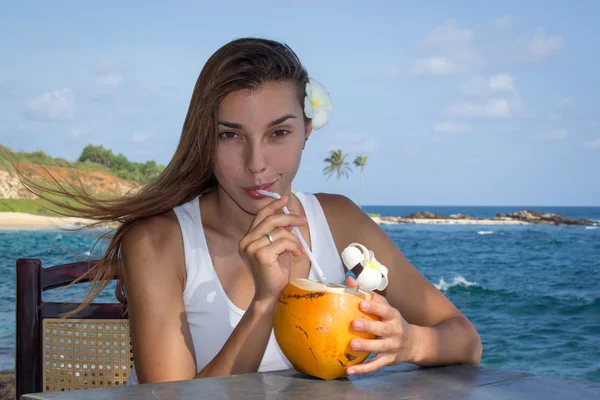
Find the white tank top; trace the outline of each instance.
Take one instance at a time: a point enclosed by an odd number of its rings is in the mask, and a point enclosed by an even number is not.
[[[193,200],[174,208],[182,231],[187,278],[183,295],[185,310],[194,346],[198,373],[217,355],[243,316],[244,312],[230,301],[219,281],[209,253],[201,219],[198,197]],[[304,208],[307,220],[311,241],[311,248],[316,259],[330,282],[343,284],[345,279],[345,271],[336,247],[323,210],[317,198],[312,194],[294,192]],[[259,372],[293,368],[281,351],[272,332],[259,368]],[[134,366],[127,384],[138,384]],[[319,280],[316,272],[311,267],[308,279]]]

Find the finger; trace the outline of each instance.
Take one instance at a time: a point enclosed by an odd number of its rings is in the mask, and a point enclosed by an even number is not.
[[[346,275],[345,285],[350,288],[358,288],[358,285],[356,280],[353,276],[349,275],[347,277]]]
[[[349,346],[352,350],[369,352],[373,353],[396,352],[400,348],[400,344],[401,338],[397,336],[393,336],[377,339],[372,339],[354,338],[350,341]]]
[[[262,237],[278,228],[284,228],[288,226],[298,226],[306,223],[306,218],[302,216],[289,214],[274,214],[267,217],[262,221],[251,231],[246,236],[248,241],[252,242]]]
[[[381,296],[378,299],[376,296],[371,300],[364,300],[359,304],[360,310],[366,313],[378,316],[384,321],[400,320],[402,317],[398,310],[390,305],[385,298]]]
[[[347,374],[350,375],[362,374],[374,372],[379,369],[392,364],[394,361],[393,355],[389,354],[379,354],[367,362],[349,367],[346,371]]]
[[[288,196],[283,196],[279,199],[276,199],[260,210],[256,215],[248,231],[251,231],[266,218],[271,215],[275,214],[276,212],[280,210],[287,204],[288,200]]]
[[[285,239],[293,241],[297,245],[300,250],[300,254],[304,253],[304,250],[298,237],[293,234],[282,227],[280,227],[268,233],[274,243],[280,240]],[[256,253],[260,249],[271,244],[271,242],[266,234],[263,236],[261,236],[247,246],[246,251],[247,253],[252,254]]]
[[[276,263],[280,255],[287,251],[295,255],[299,255],[302,254],[296,243],[294,241],[287,239],[280,239],[267,246],[260,248],[256,253],[256,260],[262,265],[271,265]]]
[[[394,335],[398,336],[403,334],[398,327],[402,326],[394,322],[375,321],[364,318],[357,318],[352,321],[352,327],[355,331],[359,332],[363,332],[370,333],[376,336],[381,337],[388,337]]]

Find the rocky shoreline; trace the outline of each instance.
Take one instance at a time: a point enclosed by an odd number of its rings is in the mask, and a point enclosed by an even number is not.
[[[506,214],[501,212],[492,218],[474,218],[464,214],[453,214],[448,216],[436,213],[425,211],[410,214],[404,217],[381,216],[374,214],[369,214],[374,221],[380,224],[471,224],[494,225],[516,225],[535,224],[558,225],[569,225],[596,226],[599,224],[593,220],[583,219],[575,219],[551,213],[543,213],[533,210],[522,210]]]

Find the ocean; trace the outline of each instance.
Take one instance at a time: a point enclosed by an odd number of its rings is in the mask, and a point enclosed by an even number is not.
[[[484,348],[482,366],[514,370],[600,382],[600,227],[529,225],[514,226],[474,225],[381,225],[408,259],[466,315],[472,320],[482,337]],[[14,303],[15,284],[14,263],[18,257],[40,257],[46,266],[87,259],[98,234],[93,232],[72,233],[55,230],[34,231],[0,231],[0,370],[14,368],[14,344],[15,326]],[[413,212],[424,210],[445,214],[461,213],[476,217],[493,217],[497,213],[531,209],[576,218],[600,219],[600,207],[516,207],[364,206],[366,212],[389,216],[405,216]],[[73,298],[81,301],[86,287],[84,283],[79,287],[56,293],[44,293],[44,300]],[[110,286],[98,301],[114,301],[114,286]],[[105,243],[100,243],[91,255],[96,257],[104,249]]]

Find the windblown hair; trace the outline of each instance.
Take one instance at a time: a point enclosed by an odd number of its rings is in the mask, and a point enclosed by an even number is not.
[[[219,104],[229,93],[239,90],[255,90],[265,83],[274,82],[289,82],[296,85],[298,100],[303,106],[308,74],[293,50],[285,44],[262,38],[244,38],[231,41],[220,48],[209,58],[200,73],[194,88],[178,145],[172,158],[162,173],[135,192],[116,198],[104,199],[96,197],[81,188],[75,190],[65,188],[56,178],[52,177],[53,185],[48,187],[26,177],[20,172],[21,182],[29,191],[52,204],[57,213],[64,216],[86,218],[98,221],[87,226],[116,222],[117,226],[104,254],[86,276],[80,277],[74,284],[85,278],[90,280],[91,286],[87,296],[79,307],[68,315],[75,313],[94,300],[106,287],[115,276],[119,281],[116,295],[123,302],[125,298],[120,250],[123,238],[129,228],[142,219],[167,212],[173,208],[214,189],[217,183],[213,172],[217,142],[217,113]],[[67,204],[56,199],[56,195],[70,200]]]

